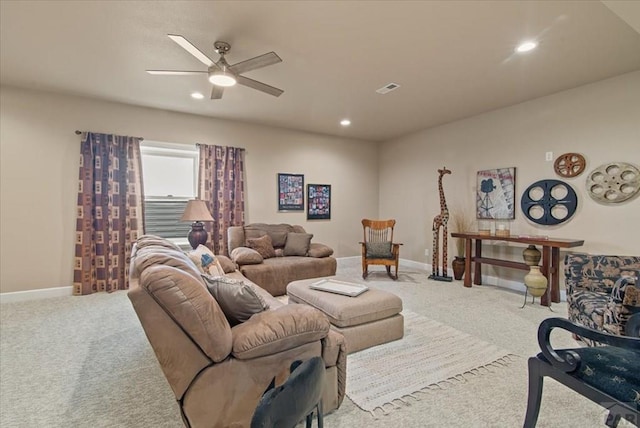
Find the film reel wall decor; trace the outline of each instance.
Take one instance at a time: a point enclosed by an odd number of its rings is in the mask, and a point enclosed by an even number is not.
[[[554,163],[554,169],[557,175],[562,177],[569,178],[575,177],[581,174],[585,170],[586,166],[586,162],[585,158],[581,154],[575,153],[565,153],[557,158]]]
[[[586,189],[591,198],[598,202],[608,204],[615,203],[619,203],[630,199],[637,195],[640,189],[640,171],[636,166],[628,163],[620,162],[612,162],[598,167],[589,173],[586,182]]]
[[[521,209],[525,216],[534,223],[542,225],[556,225],[564,222],[573,216],[577,208],[578,201],[576,191],[568,184],[559,180],[548,179],[538,181],[532,184],[526,189],[521,198]]]

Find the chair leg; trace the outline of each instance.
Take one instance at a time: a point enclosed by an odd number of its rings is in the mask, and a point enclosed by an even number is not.
[[[619,413],[615,413],[612,411],[610,411],[607,416],[605,423],[605,425],[612,428],[617,428],[618,424],[621,419],[621,415]]]
[[[526,414],[523,428],[535,428],[539,414],[540,407],[543,387],[543,378],[540,374],[537,365],[539,363],[536,358],[530,358],[528,362],[529,387],[528,392],[528,398]]]
[[[323,428],[323,406],[322,401],[321,399],[316,408],[317,414],[317,418],[318,428]]]

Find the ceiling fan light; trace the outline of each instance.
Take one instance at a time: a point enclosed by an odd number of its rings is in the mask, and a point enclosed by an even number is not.
[[[521,44],[516,48],[516,52],[521,53],[529,52],[537,47],[537,43],[534,41],[528,41]]]
[[[236,78],[230,73],[228,73],[224,70],[213,70],[209,75],[209,81],[213,84],[218,86],[227,87],[234,86],[237,82]]]

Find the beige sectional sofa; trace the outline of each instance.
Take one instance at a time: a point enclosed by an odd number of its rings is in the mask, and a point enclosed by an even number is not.
[[[344,397],[346,377],[346,356],[344,338],[341,334],[330,329],[329,321],[320,311],[307,305],[283,304],[262,288],[254,284],[249,286],[268,305],[267,309],[232,327],[220,304],[212,295],[196,264],[174,244],[161,238],[147,235],[140,238],[133,247],[130,267],[131,283],[128,295],[179,405],[185,425],[191,427],[247,427],[262,395],[274,378],[278,385],[286,379],[291,363],[296,360],[306,360],[314,356],[322,356],[326,367],[326,377],[323,399],[324,411],[329,412],[339,407]],[[227,273],[223,280],[228,281],[230,277],[250,283],[239,271]]]
[[[291,282],[297,280],[335,275],[337,264],[335,258],[331,257],[333,250],[324,244],[311,242],[313,235],[306,232],[301,226],[285,224],[273,224],[255,223],[243,226],[232,227],[228,228],[228,244],[230,257],[237,264],[242,275],[254,282],[274,296],[286,295],[286,286]],[[258,250],[251,249],[253,242],[266,240],[273,249],[273,253],[257,256],[262,249],[256,244],[252,246]]]

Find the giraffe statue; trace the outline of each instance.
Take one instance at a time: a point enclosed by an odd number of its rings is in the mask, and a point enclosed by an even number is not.
[[[447,260],[448,256],[447,251],[447,239],[448,231],[447,226],[449,218],[449,211],[446,204],[445,196],[442,184],[442,179],[445,174],[451,174],[451,171],[444,167],[438,170],[439,176],[438,181],[438,185],[440,205],[440,213],[434,217],[432,229],[433,233],[432,275],[429,278],[436,279],[442,279],[451,278],[447,276]],[[443,259],[442,257],[443,264],[442,275],[440,274],[439,257],[439,235],[441,227],[443,236]]]

